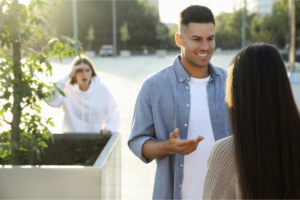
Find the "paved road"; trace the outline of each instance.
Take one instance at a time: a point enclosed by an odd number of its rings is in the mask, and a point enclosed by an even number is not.
[[[156,164],[155,162],[146,165],[133,155],[127,146],[127,140],[130,134],[130,129],[133,113],[136,97],[140,86],[144,79],[153,73],[167,66],[172,63],[176,55],[176,53],[163,58],[159,58],[155,56],[136,56],[128,58],[97,58],[93,59],[96,68],[97,74],[101,77],[101,81],[107,86],[115,98],[120,108],[121,114],[121,124],[120,131],[122,135],[122,200],[143,199],[151,199],[153,187]],[[236,52],[232,51],[233,52],[224,52],[220,53],[216,52],[212,59],[213,64],[222,68],[227,69]],[[67,59],[60,63],[54,61],[53,81],[60,79],[69,73],[70,67],[71,59]],[[52,130],[59,133],[62,120],[62,113],[61,109],[53,109],[44,104],[43,105],[43,114],[46,116],[53,116],[56,127]],[[300,105],[300,84],[292,85],[298,105]],[[297,72],[298,79],[300,80],[300,72]]]

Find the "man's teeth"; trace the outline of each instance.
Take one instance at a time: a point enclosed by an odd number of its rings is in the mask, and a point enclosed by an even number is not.
[[[196,54],[199,56],[204,57],[208,55],[209,54]]]

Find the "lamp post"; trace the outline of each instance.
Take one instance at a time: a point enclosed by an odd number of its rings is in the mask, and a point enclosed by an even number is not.
[[[290,0],[289,3],[289,12],[290,30],[290,44],[289,61],[289,65],[290,69],[288,74],[290,82],[293,83],[298,83],[297,77],[295,73],[294,74],[295,68],[295,44],[296,40],[295,35],[295,0]]]
[[[112,15],[113,21],[113,50],[114,58],[116,58],[117,54],[117,39],[116,30],[117,32],[116,27],[116,0],[112,0],[112,13],[113,17]]]
[[[241,47],[244,48],[246,44],[245,45],[246,41],[245,43],[246,39],[246,18],[247,6],[247,2],[248,1],[244,0],[243,16],[242,29],[242,43]]]
[[[74,0],[72,1],[73,5],[73,31],[74,37],[77,41],[78,39],[78,29],[77,14],[77,4],[76,0]]]

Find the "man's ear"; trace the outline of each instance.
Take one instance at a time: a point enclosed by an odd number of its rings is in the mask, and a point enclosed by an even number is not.
[[[177,32],[175,35],[175,40],[178,47],[182,47],[183,46],[182,43],[182,36]]]

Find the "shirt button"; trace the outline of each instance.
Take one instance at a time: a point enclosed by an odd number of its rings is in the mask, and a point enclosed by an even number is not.
[[[180,164],[180,168],[181,167],[184,165]]]
[[[187,126],[187,123],[185,123],[184,126]]]
[[[187,104],[187,107],[189,107],[189,104]]]
[[[186,89],[189,89],[189,87],[186,87]]]
[[[181,187],[181,185],[178,186]]]

